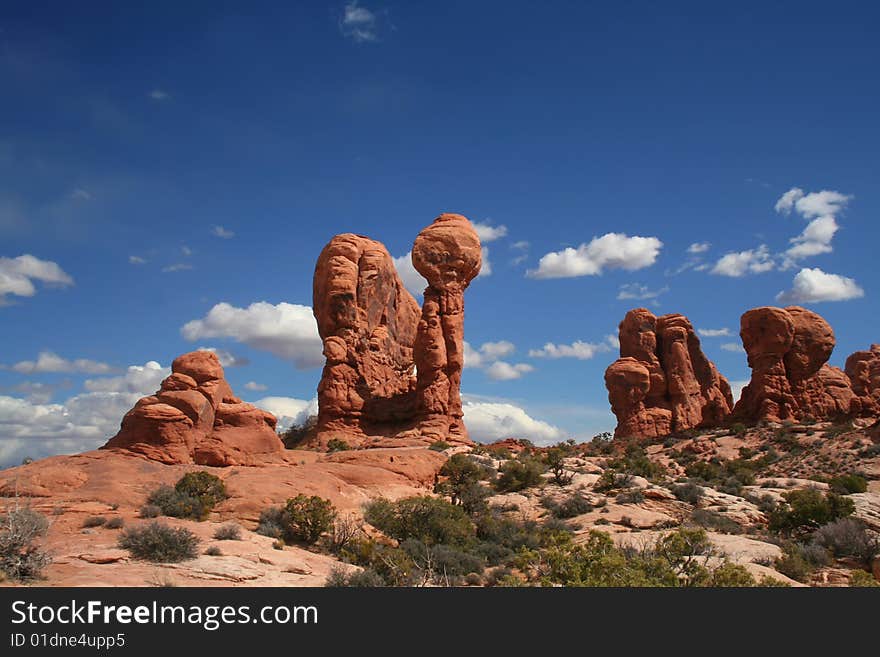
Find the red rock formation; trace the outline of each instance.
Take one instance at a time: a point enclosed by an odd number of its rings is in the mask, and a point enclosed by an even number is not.
[[[423,436],[454,441],[468,441],[467,431],[462,420],[463,416],[460,394],[460,382],[464,359],[464,291],[481,269],[481,246],[479,238],[471,223],[463,216],[455,214],[442,214],[430,225],[421,231],[415,241],[412,252],[412,262],[417,271],[428,281],[415,346],[414,357],[418,373],[417,394],[418,430]]]
[[[612,409],[619,421],[614,435],[624,437],[653,438],[696,427],[719,426],[730,413],[733,403],[729,384],[702,352],[699,339],[690,322],[683,315],[673,314],[656,317],[646,309],[640,308],[629,311],[619,326],[620,358],[606,370],[605,377]]]
[[[344,440],[351,446],[386,444],[381,438],[419,442],[441,439],[453,442],[469,442],[462,420],[460,381],[463,364],[463,294],[470,281],[479,272],[481,252],[479,239],[469,221],[460,215],[443,214],[418,235],[412,251],[413,265],[429,282],[422,311],[405,288],[384,245],[365,237],[348,234],[335,236],[320,254],[315,271],[313,307],[327,360],[318,389],[319,413],[315,442],[323,447],[332,437]]]
[[[160,390],[154,395],[142,398],[123,418],[120,430],[102,449],[118,449],[141,454],[153,460],[169,464],[197,463],[201,465],[222,466],[251,464],[255,456],[282,451],[283,446],[275,431],[276,417],[235,397],[225,378],[218,358],[213,352],[195,351],[178,357],[172,364],[172,374],[162,382]]]
[[[322,251],[316,264],[313,291],[313,309],[324,344],[326,362],[318,389],[319,414],[317,428],[319,442],[324,443],[334,436],[355,443],[369,435],[391,435],[412,421],[415,413],[415,381],[413,369],[413,349],[419,317],[419,305],[406,289],[397,273],[390,255],[381,243],[362,236],[343,234],[333,238]]]
[[[829,324],[818,314],[800,307],[793,306],[787,308],[763,307],[750,310],[742,316],[740,333],[752,372],[751,378],[734,410],[735,417],[751,421],[801,421],[807,419],[823,420],[844,416],[851,412],[855,396],[848,378],[840,369],[826,365],[835,345],[834,333]]]
[[[869,350],[855,352],[848,357],[845,364],[845,372],[851,384],[853,392],[856,397],[853,403],[852,413],[863,416],[873,416],[880,415],[880,345],[872,344]]]

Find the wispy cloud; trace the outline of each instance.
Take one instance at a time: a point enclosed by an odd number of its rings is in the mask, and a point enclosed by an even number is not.
[[[353,0],[345,5],[339,25],[341,31],[344,36],[351,39],[357,43],[375,42],[379,40],[379,18],[377,14],[365,7],[359,5],[357,1]]]
[[[155,101],[160,102],[170,99],[170,95],[165,91],[161,89],[157,88],[150,91],[148,95],[151,99]]]
[[[189,264],[185,263],[177,263],[162,268],[162,273],[171,273],[175,272],[192,270],[193,266]]]
[[[219,238],[226,239],[230,239],[235,237],[235,232],[227,229],[219,225],[215,225],[212,229],[211,234]]]

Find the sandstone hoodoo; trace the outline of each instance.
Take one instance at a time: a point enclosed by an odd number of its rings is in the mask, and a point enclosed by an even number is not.
[[[855,397],[850,379],[843,371],[827,364],[835,345],[835,337],[831,326],[818,314],[800,307],[793,306],[788,308],[762,307],[747,311],[741,318],[741,336],[752,372],[751,378],[734,410],[735,417],[752,422],[761,421],[774,422],[835,419],[852,413]]]
[[[160,390],[153,395],[142,398],[123,418],[120,431],[104,445],[103,449],[117,449],[139,454],[166,464],[196,464],[214,466],[251,465],[257,456],[279,452],[284,448],[275,430],[276,417],[235,397],[227,381],[217,355],[207,351],[196,351],[179,356],[172,364],[172,374],[162,382]]]
[[[469,442],[462,420],[460,385],[463,356],[464,290],[480,270],[481,242],[469,221],[461,215],[443,214],[417,236],[412,253],[414,267],[428,280],[423,309],[405,288],[384,245],[372,239],[347,233],[334,237],[321,252],[316,266],[313,289],[313,308],[324,347],[326,362],[318,389],[319,412],[315,440],[320,446],[336,438],[355,448],[385,438],[419,441],[444,439],[454,442]]]
[[[872,344],[869,350],[856,351],[847,358],[845,365],[845,372],[851,383],[853,392],[855,396],[852,409],[853,413],[863,416],[873,416],[880,415],[880,345]]]
[[[629,311],[619,326],[620,358],[606,369],[605,380],[612,409],[619,421],[614,435],[621,437],[654,438],[693,428],[719,426],[729,415],[734,405],[729,384],[702,351],[699,339],[689,320],[681,314],[670,314],[657,317],[647,309],[639,308]]]

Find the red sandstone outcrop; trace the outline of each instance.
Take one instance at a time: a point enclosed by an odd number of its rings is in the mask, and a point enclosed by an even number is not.
[[[855,398],[852,410],[855,414],[865,416],[873,416],[880,415],[880,345],[872,344],[869,350],[856,351],[847,358],[845,365],[845,372],[850,381]]]
[[[381,243],[362,236],[343,234],[333,238],[321,252],[316,265],[313,289],[313,309],[323,343],[326,362],[318,388],[319,412],[317,430],[319,436],[357,438],[369,435],[388,435],[412,420],[415,410],[413,351],[419,317],[419,307],[398,276],[390,255]]]
[[[423,309],[405,288],[384,245],[363,236],[345,234],[334,237],[323,250],[316,265],[313,292],[313,307],[323,345],[326,362],[318,389],[319,414],[314,442],[324,446],[332,437],[344,440],[352,446],[387,444],[382,438],[393,438],[403,443],[442,439],[452,442],[469,442],[462,420],[460,381],[463,364],[463,293],[480,268],[481,251],[479,238],[469,221],[461,215],[443,214],[417,236],[412,253],[413,265],[428,281]]]
[[[168,464],[195,464],[216,466],[249,465],[256,456],[282,451],[283,446],[275,431],[276,417],[236,397],[225,379],[222,366],[214,352],[196,351],[178,357],[172,364],[172,374],[162,382],[160,390],[153,395],[142,398],[123,418],[119,432],[104,445],[103,449],[119,449],[143,455],[150,459]]]
[[[418,375],[417,386],[417,408],[419,420],[419,431],[422,435],[439,439],[469,440],[464,424],[460,392],[460,382],[464,359],[464,291],[481,269],[481,246],[479,238],[471,223],[463,216],[455,214],[443,214],[417,235],[412,252],[412,261],[416,270],[428,281],[415,346],[414,357]]]
[[[802,421],[808,419],[832,419],[850,414],[855,398],[850,381],[844,372],[827,364],[835,344],[834,333],[829,324],[818,314],[800,307],[793,306],[787,308],[763,307],[750,310],[742,316],[740,333],[752,372],[751,378],[734,410],[735,417],[752,421]]]
[[[688,319],[679,313],[655,317],[648,309],[640,308],[629,311],[619,326],[620,358],[606,370],[605,380],[612,409],[618,420],[615,436],[653,438],[696,427],[717,426],[725,421],[734,405],[728,382],[702,352],[699,339]]]

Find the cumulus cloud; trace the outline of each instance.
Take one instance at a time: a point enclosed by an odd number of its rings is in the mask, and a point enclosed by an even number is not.
[[[258,383],[254,381],[250,381],[244,384],[244,389],[251,391],[264,391],[268,389],[268,386]]]
[[[736,353],[745,353],[745,350],[741,344],[733,342],[727,342],[722,344],[721,344],[720,348],[723,350]]]
[[[535,370],[531,365],[524,363],[511,364],[500,359],[509,356],[515,352],[515,345],[508,341],[502,340],[494,342],[484,342],[479,348],[475,348],[466,341],[464,343],[464,368],[470,368],[483,369],[489,378],[498,381],[519,379],[524,374]]]
[[[393,258],[392,259],[395,267],[404,285],[414,296],[419,297],[423,294],[424,290],[428,286],[427,280],[422,277],[412,264],[412,257],[411,251],[402,256]]]
[[[474,222],[473,226],[479,237],[482,243],[486,243],[494,241],[503,237],[507,236],[508,232],[507,227],[504,225],[493,226],[486,223]]]
[[[833,249],[831,245],[832,240],[839,227],[834,216],[826,215],[812,220],[799,235],[789,240],[793,245],[784,254],[786,259],[782,266],[787,269],[798,260],[808,257],[831,252]]]
[[[142,396],[151,395],[158,390],[163,379],[170,375],[171,367],[164,367],[155,361],[149,361],[142,365],[135,365],[129,366],[123,375],[115,377],[106,377],[95,379],[88,379],[83,383],[85,390],[91,392],[103,392],[126,393]]]
[[[528,277],[541,279],[574,277],[600,274],[606,269],[621,269],[632,271],[654,265],[663,243],[655,237],[628,236],[622,233],[608,233],[600,237],[595,237],[588,243],[581,244],[577,249],[569,247],[561,251],[546,253],[539,261],[538,268],[527,272]]]
[[[792,289],[780,292],[776,297],[779,302],[786,303],[813,303],[829,301],[843,301],[864,297],[864,291],[854,279],[835,274],[826,273],[819,268],[803,268],[794,276]]]
[[[821,216],[834,215],[842,211],[853,197],[833,190],[826,190],[805,194],[802,189],[796,187],[791,189],[780,197],[775,206],[775,210],[782,214],[789,214],[793,210],[805,218],[809,219]]]
[[[638,283],[628,283],[620,286],[617,298],[619,300],[641,300],[654,299],[669,291],[668,285],[653,291],[646,286]]]
[[[525,363],[519,363],[513,364],[499,360],[492,363],[486,369],[486,375],[491,379],[497,381],[502,381],[520,379],[524,374],[535,370],[532,365]]]
[[[135,265],[139,265],[146,264],[147,260],[141,256],[130,255],[128,259],[129,263]]]
[[[33,297],[36,293],[35,280],[52,286],[65,287],[74,285],[73,278],[68,274],[55,262],[42,260],[28,253],[14,258],[0,257],[0,305],[7,303],[6,296],[11,295],[22,297]]]
[[[260,350],[266,351],[291,362],[300,370],[323,365],[322,344],[311,307],[283,302],[276,305],[263,301],[252,304],[246,308],[239,308],[225,302],[216,304],[204,318],[190,321],[181,328],[182,337],[190,341],[211,338],[228,338]]]
[[[725,327],[726,328],[714,329],[706,329],[698,328],[697,331],[700,336],[707,337],[723,337],[732,335],[730,329]]]
[[[317,397],[310,400],[303,400],[295,398],[279,396],[269,396],[251,403],[275,415],[278,421],[278,428],[281,432],[294,425],[302,425],[311,416],[317,415],[318,411]]]
[[[533,418],[522,408],[510,403],[476,401],[465,398],[463,405],[464,422],[472,439],[482,443],[488,443],[507,438],[526,438],[539,445],[544,445],[559,442],[566,437],[563,431],[557,427],[544,421]]]
[[[804,194],[803,190],[797,187],[793,187],[782,195],[777,201],[774,208],[777,213],[784,214],[790,214],[797,201],[803,198]]]
[[[40,351],[36,360],[29,360],[21,361],[10,366],[3,366],[3,369],[9,369],[19,373],[29,374],[36,373],[70,373],[103,374],[110,373],[114,370],[110,365],[88,359],[78,359],[70,360],[62,357],[50,351]]]
[[[358,2],[355,0],[345,5],[343,15],[340,21],[340,29],[343,35],[358,43],[378,41],[379,21],[376,14],[365,7],[359,6]]]
[[[617,336],[610,335],[601,343],[591,343],[579,340],[569,344],[557,344],[550,342],[546,343],[541,349],[534,349],[529,351],[529,357],[558,359],[563,358],[573,358],[581,360],[589,360],[601,353],[606,353],[620,347]]]
[[[788,215],[793,211],[810,221],[801,234],[789,240],[792,245],[783,255],[782,269],[788,269],[796,265],[798,261],[804,258],[832,252],[831,242],[839,227],[835,216],[844,210],[852,197],[833,190],[824,190],[807,194],[800,188],[795,187],[786,192],[777,202],[775,208],[778,213]]]
[[[211,234],[218,238],[225,239],[230,239],[235,237],[235,233],[219,225],[214,225],[211,231]]]
[[[767,246],[762,244],[755,249],[728,253],[721,257],[711,269],[711,273],[731,277],[741,277],[747,274],[754,274],[766,272],[775,268],[775,264]]]
[[[699,254],[703,253],[707,251],[711,248],[711,244],[708,242],[698,242],[696,243],[692,243],[687,249],[687,253],[694,254]]]

